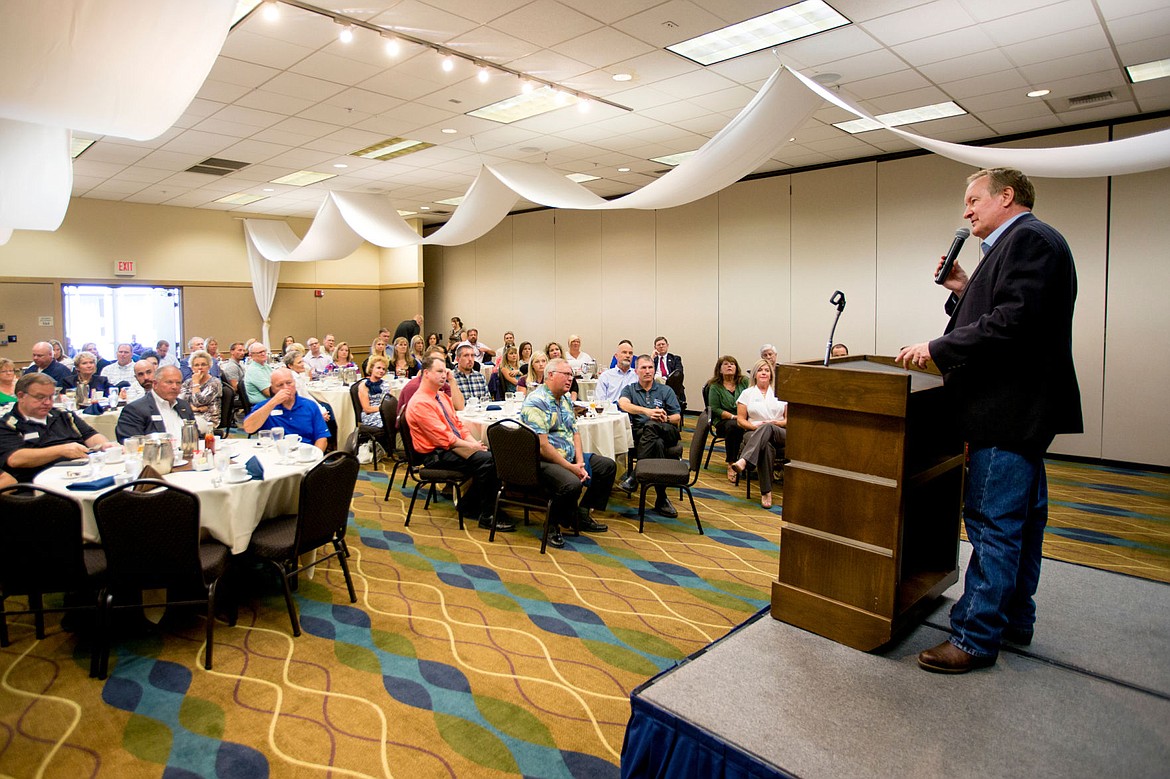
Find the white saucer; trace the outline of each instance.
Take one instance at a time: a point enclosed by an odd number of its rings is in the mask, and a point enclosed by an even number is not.
[[[173,462],[172,467],[180,467],[188,464],[188,461],[184,459],[180,459]]]
[[[241,484],[252,480],[252,476],[250,474],[241,479],[233,479],[229,477],[224,477],[224,482],[230,484]]]

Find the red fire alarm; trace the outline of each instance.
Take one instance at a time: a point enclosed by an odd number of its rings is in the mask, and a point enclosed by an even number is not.
[[[315,298],[323,298],[324,296],[324,291],[320,289],[315,289],[313,293]]]

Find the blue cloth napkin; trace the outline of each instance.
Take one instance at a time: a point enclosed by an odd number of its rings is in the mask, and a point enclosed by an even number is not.
[[[504,410],[504,405],[499,403],[489,403],[485,408],[486,411],[499,411]]]
[[[100,403],[94,402],[83,409],[81,413],[91,415],[101,415],[105,409]]]
[[[245,465],[247,471],[254,480],[262,481],[264,478],[264,470],[262,465],[256,456],[252,456]]]
[[[90,481],[78,482],[66,485],[66,489],[74,491],[96,491],[108,488],[115,484],[115,480],[113,476],[109,476]]]

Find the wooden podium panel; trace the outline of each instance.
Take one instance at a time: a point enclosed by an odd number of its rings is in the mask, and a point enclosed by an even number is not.
[[[785,364],[777,367],[776,394],[789,403],[779,573],[772,592],[772,617],[867,652],[885,644],[916,622],[931,601],[956,581],[963,472],[963,446],[946,413],[941,377],[936,373],[903,369],[887,357],[858,356],[836,359],[830,364]]]

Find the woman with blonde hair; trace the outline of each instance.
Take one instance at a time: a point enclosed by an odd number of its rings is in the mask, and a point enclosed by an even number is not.
[[[0,357],[0,408],[14,404],[17,400],[15,388],[17,377],[17,373],[15,364],[11,359],[4,357]]]
[[[393,352],[389,359],[389,371],[397,378],[412,378],[418,371],[418,363],[409,352],[409,342],[405,337],[401,336],[393,340]]]
[[[371,345],[370,354],[362,364],[362,375],[368,375],[368,369],[370,358],[374,356],[380,356],[389,359],[386,353],[386,342],[379,337],[374,339]]]
[[[357,368],[356,364],[352,361],[350,354],[350,348],[347,342],[342,341],[337,344],[334,351],[332,361],[326,370],[331,371],[350,368]]]
[[[502,393],[515,392],[520,377],[519,360],[519,352],[517,346],[513,345],[505,348],[501,357],[499,368]]]
[[[538,351],[532,353],[528,367],[528,371],[526,375],[519,378],[517,384],[517,391],[525,393],[536,388],[542,384],[544,380],[544,371],[549,359],[544,352]]]
[[[739,427],[745,431],[746,442],[739,459],[730,465],[737,472],[744,472],[750,462],[757,467],[761,493],[761,506],[766,509],[772,508],[772,475],[776,458],[783,459],[786,439],[786,403],[777,399],[773,387],[773,368],[767,359],[760,359],[753,368],[753,384],[743,391],[737,399],[737,420]]]
[[[361,424],[379,427],[383,426],[380,410],[380,405],[386,390],[383,380],[388,368],[388,360],[382,356],[373,355],[367,362],[370,370],[369,376],[359,383],[358,396],[361,407]]]
[[[416,335],[411,338],[410,345],[410,354],[420,368],[423,362],[426,347],[422,335]]]

